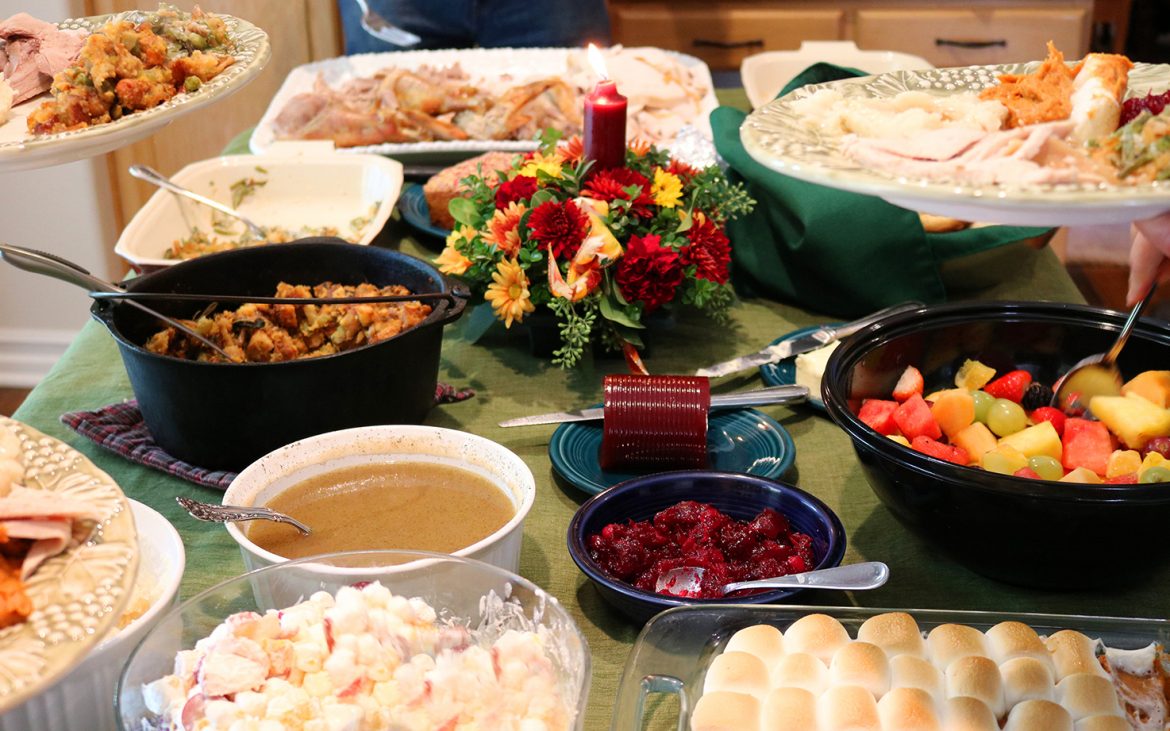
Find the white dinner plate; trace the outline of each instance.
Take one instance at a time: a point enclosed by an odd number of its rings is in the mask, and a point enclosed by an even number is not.
[[[267,62],[271,53],[267,34],[248,22],[228,15],[218,14],[225,22],[229,37],[235,42],[230,54],[236,62],[192,93],[182,93],[153,108],[133,113],[113,121],[76,130],[46,135],[33,135],[27,130],[27,118],[49,95],[42,94],[14,107],[8,120],[0,126],[0,172],[18,171],[72,162],[116,149],[145,137],[178,117],[226,97],[255,78]],[[112,19],[140,19],[144,14],[140,10],[126,13],[65,20],[57,25],[61,28],[91,33]]]
[[[250,139],[250,149],[257,154],[265,153],[277,141],[274,128],[275,119],[293,97],[313,90],[319,76],[328,86],[335,87],[351,79],[370,76],[388,67],[414,69],[424,66],[443,68],[459,65],[475,80],[486,83],[511,85],[552,75],[568,74],[570,53],[583,53],[583,49],[559,48],[474,48],[360,54],[315,62],[296,67],[289,74],[269,105]],[[381,154],[409,160],[458,160],[491,150],[522,151],[536,149],[538,142],[531,140],[457,140],[408,143],[387,143],[338,149],[344,152]],[[705,88],[698,117],[690,123],[710,137],[709,113],[718,106],[709,69],[699,58],[671,51],[664,51],[692,72],[697,84]],[[616,80],[621,91],[621,78]]]
[[[1143,219],[1170,210],[1170,181],[1127,186],[1057,184],[1039,185],[976,185],[911,178],[864,167],[840,151],[842,137],[821,132],[792,104],[828,87],[850,98],[884,99],[912,89],[942,96],[977,91],[996,84],[1000,74],[1032,72],[1038,63],[901,71],[805,86],[754,111],[744,123],[740,135],[747,152],[760,163],[776,171],[801,180],[853,192],[878,196],[893,204],[913,210],[965,220],[1011,225],[1056,226],[1119,223]],[[1170,65],[1137,64],[1130,73],[1128,96],[1141,96],[1170,89]]]
[[[70,446],[9,418],[0,417],[0,429],[12,429],[21,441],[26,487],[55,492],[90,504],[102,518],[90,536],[80,544],[44,562],[25,584],[34,609],[27,621],[0,630],[0,714],[17,705],[69,672],[118,621],[134,584],[139,557],[135,525],[128,502],[116,482]]]

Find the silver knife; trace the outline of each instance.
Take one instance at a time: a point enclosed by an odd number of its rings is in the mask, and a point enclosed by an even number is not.
[[[786,385],[757,389],[750,391],[711,395],[711,409],[731,408],[784,403],[807,400],[809,393],[808,389],[803,386]],[[499,422],[499,427],[510,427],[596,420],[604,419],[604,410],[601,406],[571,411],[554,412],[538,415],[522,417]]]
[[[754,353],[741,356],[700,369],[695,372],[696,376],[719,377],[780,361],[786,358],[814,350],[850,335],[885,317],[898,313],[910,311],[923,307],[922,303],[913,301],[885,308],[863,318],[836,327],[824,326],[813,331],[764,348]]]

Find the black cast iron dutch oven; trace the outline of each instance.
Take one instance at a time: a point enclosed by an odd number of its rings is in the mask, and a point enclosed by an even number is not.
[[[272,296],[279,282],[314,285],[326,281],[345,284],[403,285],[413,292],[460,292],[460,296],[432,302],[433,311],[421,324],[389,340],[327,356],[275,363],[206,363],[163,356],[147,351],[142,344],[165,325],[122,301],[96,300],[90,312],[115,338],[145,421],[156,442],[169,454],[203,468],[237,470],[274,449],[304,437],[345,428],[377,424],[421,422],[434,404],[443,326],[461,317],[466,303],[459,288],[426,262],[394,250],[346,243],[327,237],[286,244],[258,246],[199,257],[125,283],[127,291]],[[158,301],[150,304],[165,315],[190,319],[204,305]]]

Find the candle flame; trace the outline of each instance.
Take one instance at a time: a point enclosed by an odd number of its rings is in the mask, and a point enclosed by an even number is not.
[[[609,78],[605,61],[602,53],[598,47],[593,43],[589,43],[587,53],[589,62],[597,74],[604,80],[608,80]]]

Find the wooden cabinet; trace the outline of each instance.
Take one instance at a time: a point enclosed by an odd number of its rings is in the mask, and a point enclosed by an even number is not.
[[[854,38],[859,48],[895,50],[922,57],[937,67],[962,66],[1033,60],[1045,56],[1045,44],[1050,40],[1071,59],[1088,50],[1090,9],[1083,7],[1047,8],[996,8],[924,9],[861,9],[857,11]]]
[[[843,37],[845,15],[842,10],[830,7],[789,9],[762,5],[741,5],[717,2],[696,4],[634,2],[611,4],[611,19],[616,40],[630,46],[653,46],[677,50],[699,57],[713,69],[738,68],[745,56],[766,51],[798,48],[803,40],[838,40]]]
[[[852,40],[863,50],[891,50],[923,57],[938,67],[1012,62],[1044,58],[1046,41],[1052,40],[1068,58],[1076,58],[1089,51],[1094,22],[1094,0],[917,0],[738,0],[734,2],[682,0],[666,3],[655,0],[610,0],[615,42],[631,45],[654,45],[698,56],[714,70],[736,70],[745,56],[771,50],[796,50],[805,40]],[[1127,0],[1097,0],[1103,9]]]

